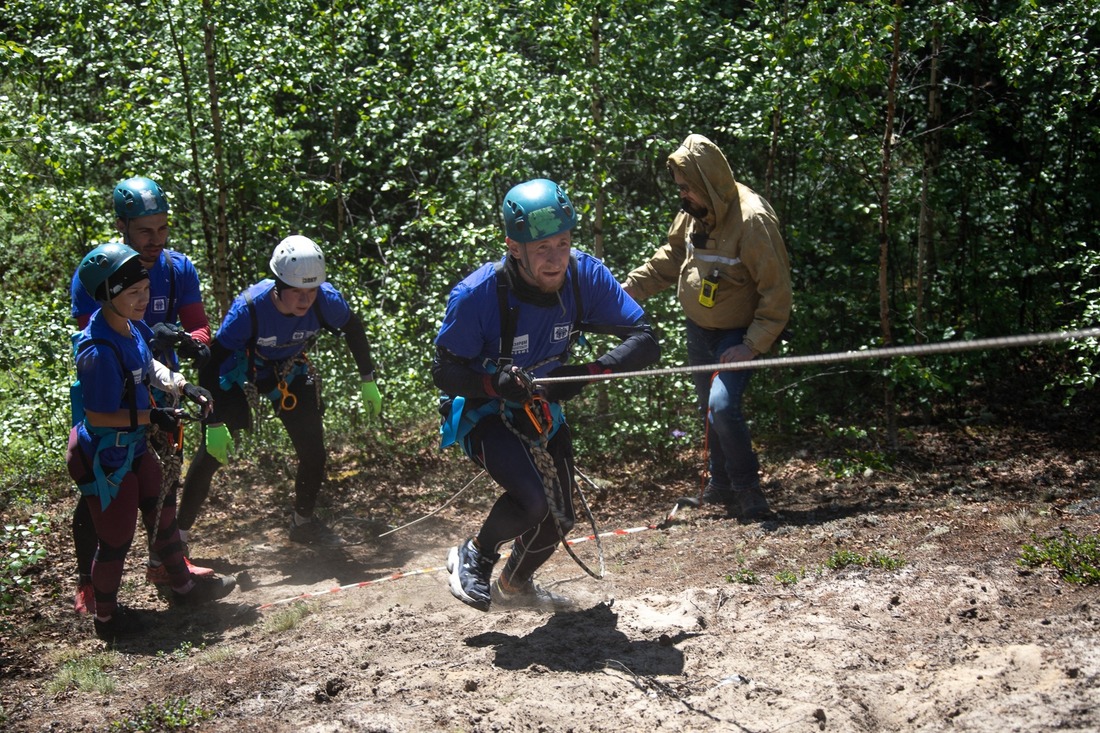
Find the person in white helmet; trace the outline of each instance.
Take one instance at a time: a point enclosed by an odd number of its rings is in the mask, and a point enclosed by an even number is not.
[[[227,461],[234,433],[252,426],[249,392],[268,400],[290,436],[299,463],[295,483],[295,502],[289,533],[290,541],[317,546],[338,546],[343,543],[340,537],[313,515],[324,475],[327,456],[324,438],[320,381],[305,354],[323,328],[344,336],[361,376],[361,393],[365,411],[373,416],[381,414],[382,399],[376,383],[370,347],[362,323],[339,291],[326,281],[325,257],[320,247],[306,236],[292,235],[278,243],[269,262],[273,277],[250,286],[236,298],[212,341],[210,361],[200,370],[199,383],[215,394],[215,410],[204,425],[204,439],[187,472],[177,517],[180,529],[190,531],[210,490],[212,477]]]

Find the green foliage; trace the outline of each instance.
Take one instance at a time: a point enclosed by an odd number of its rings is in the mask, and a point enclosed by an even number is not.
[[[905,565],[904,559],[886,552],[878,550],[872,551],[868,556],[846,549],[839,549],[830,555],[825,564],[829,569],[838,570],[850,566],[878,568],[884,570],[895,570]]]
[[[1068,529],[1063,529],[1060,537],[1041,540],[1032,535],[1032,543],[1023,545],[1019,564],[1025,567],[1034,568],[1046,565],[1054,568],[1068,582],[1078,584],[1100,584],[1100,535],[1092,535],[1080,537]]]
[[[887,454],[871,445],[858,445],[854,447],[843,445],[841,449],[844,453],[844,457],[829,457],[821,461],[822,468],[830,472],[837,478],[850,478],[858,476],[866,476],[876,471],[892,471],[892,461]],[[873,436],[875,430],[857,426],[832,426],[826,420],[819,418],[819,423],[827,437],[841,440],[845,442],[868,443]]]
[[[39,513],[31,516],[25,523],[15,524],[4,524],[0,539],[0,614],[7,614],[17,609],[21,596],[29,591],[33,580],[28,575],[28,571],[46,558],[47,551],[40,538],[50,532],[49,518],[44,514]]]
[[[204,708],[186,698],[174,698],[161,703],[150,703],[133,717],[122,721],[116,721],[111,724],[110,731],[123,731],[127,733],[183,730],[193,728],[213,716],[213,711]]]
[[[1094,239],[1100,228],[1099,68],[1093,54],[1100,22],[1087,0],[1047,3],[806,3],[625,0],[598,2],[459,0],[449,3],[237,0],[200,4],[169,0],[132,7],[104,0],[7,0],[0,9],[0,241],[12,256],[0,261],[5,296],[0,307],[0,505],[48,499],[44,486],[64,477],[65,390],[70,380],[66,286],[80,254],[113,234],[109,187],[136,172],[161,180],[172,203],[171,246],[193,257],[204,279],[206,309],[216,323],[233,295],[266,274],[269,251],[283,236],[299,231],[323,243],[335,283],[364,318],[378,364],[386,420],[369,425],[361,415],[355,372],[343,344],[323,338],[314,359],[325,380],[329,431],[370,442],[433,422],[437,398],[429,373],[434,338],[451,287],[479,264],[501,257],[500,198],[518,180],[543,175],[564,183],[581,215],[574,242],[622,276],[656,250],[679,204],[664,167],[667,155],[688,132],[706,133],[723,148],[738,179],[765,195],[777,211],[792,263],[795,298],[788,352],[808,354],[879,346],[879,216],[889,214],[886,297],[895,343],[1096,325],[1100,273]],[[1014,372],[1019,360],[969,355],[758,374],[749,395],[755,427],[777,431],[812,425],[819,415],[868,422],[886,384],[906,408],[928,411]],[[689,379],[662,377],[612,382],[587,391],[569,410],[584,458],[634,454],[661,463],[702,440]],[[679,304],[671,291],[644,303],[670,366],[686,363]],[[1080,343],[1051,377],[1069,402],[1096,388],[1096,343]],[[888,198],[882,195],[883,118],[895,27],[902,37]],[[832,468],[839,475],[890,468],[870,436]],[[217,49],[208,75],[206,31]]]
[[[725,575],[725,579],[727,583],[735,583],[749,585],[759,585],[761,581],[757,574],[749,568],[741,567],[734,573]]]
[[[781,570],[775,574],[775,578],[782,586],[789,586],[797,584],[804,574],[805,573],[796,572],[792,570]]]
[[[853,551],[844,549],[840,549],[831,554],[824,564],[829,568],[835,570],[851,566],[862,566],[866,565],[867,561],[866,557]]]
[[[875,550],[869,556],[867,562],[868,566],[885,570],[895,570],[901,568],[906,564],[904,558],[899,556],[895,556],[885,552]]]
[[[70,330],[64,323],[67,306],[61,303],[62,293],[48,294],[10,292],[0,302],[0,408],[0,510],[16,500],[35,503],[46,498],[44,478],[54,476],[63,471],[64,446],[70,423],[68,388],[72,380]]]
[[[319,605],[314,602],[296,602],[283,609],[265,615],[264,622],[264,629],[269,633],[279,633],[291,630],[297,627],[303,619],[311,615],[317,611]]]

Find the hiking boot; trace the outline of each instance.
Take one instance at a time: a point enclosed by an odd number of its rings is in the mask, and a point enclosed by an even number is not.
[[[343,539],[319,520],[314,519],[303,524],[296,524],[292,517],[290,525],[289,537],[291,541],[316,547],[339,547],[345,544]]]
[[[488,612],[492,599],[490,585],[493,568],[500,555],[490,556],[478,550],[471,538],[450,549],[446,565],[449,576],[450,592],[454,597],[476,609]]]
[[[135,612],[122,606],[117,606],[111,617],[105,620],[95,617],[94,622],[94,629],[97,637],[109,643],[123,637],[136,635],[144,630],[144,626]]]
[[[567,610],[575,606],[574,602],[567,597],[553,592],[541,587],[531,579],[514,589],[506,589],[499,578],[492,585],[491,595],[493,603],[498,604],[506,608],[528,608],[549,611]]]
[[[168,594],[170,604],[181,606],[194,606],[221,599],[228,595],[236,587],[234,578],[208,576],[204,577],[194,578],[194,584],[190,591],[183,593],[173,590]]]
[[[156,585],[170,585],[170,578],[167,569],[163,564],[156,566],[147,564],[146,575],[147,582]],[[215,574],[213,569],[192,564],[190,560],[185,556],[184,561],[187,568],[191,575],[197,578],[211,577]]]
[[[74,608],[75,612],[82,615],[87,614],[94,614],[96,606],[94,591],[94,587],[89,576],[81,576],[78,580],[78,587],[74,597]]]
[[[759,485],[736,492],[737,504],[730,506],[730,515],[738,518],[741,523],[749,523],[759,521],[765,521],[776,518],[769,505]],[[736,508],[736,515],[734,513]]]
[[[702,503],[726,506],[731,507],[737,505],[737,496],[731,488],[717,485],[709,481],[700,497]]]

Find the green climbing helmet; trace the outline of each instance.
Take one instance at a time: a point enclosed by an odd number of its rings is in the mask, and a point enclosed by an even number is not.
[[[166,196],[162,188],[153,180],[145,177],[137,176],[122,181],[115,187],[113,196],[115,212],[117,217],[126,221],[145,216],[169,212],[169,207]]]
[[[78,278],[87,293],[98,302],[109,301],[128,287],[148,276],[138,259],[138,252],[126,245],[115,241],[94,247],[82,260],[78,269]]]
[[[576,212],[570,200],[561,187],[552,181],[545,179],[535,179],[514,186],[504,198],[502,209],[507,237],[519,243],[527,243],[550,237],[571,229],[576,226],[577,220]]]

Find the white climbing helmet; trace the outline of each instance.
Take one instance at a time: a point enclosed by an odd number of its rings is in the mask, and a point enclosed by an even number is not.
[[[307,237],[299,235],[291,235],[282,240],[276,247],[269,264],[272,271],[277,278],[291,287],[300,288],[317,288],[324,282],[326,276],[324,254],[318,245]]]

